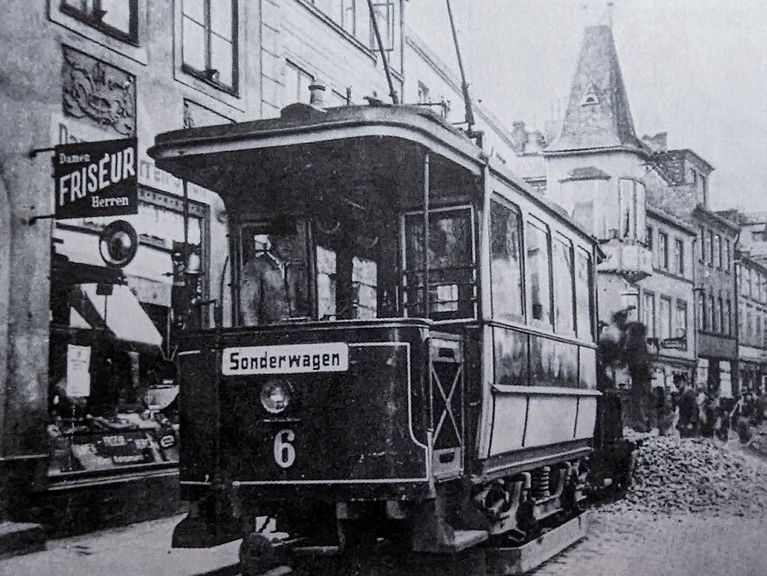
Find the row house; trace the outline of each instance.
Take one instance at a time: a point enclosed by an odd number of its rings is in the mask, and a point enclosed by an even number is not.
[[[764,261],[755,260],[746,252],[739,251],[735,266],[737,271],[738,291],[738,379],[740,390],[761,393],[765,391],[765,378],[767,378],[767,266]]]

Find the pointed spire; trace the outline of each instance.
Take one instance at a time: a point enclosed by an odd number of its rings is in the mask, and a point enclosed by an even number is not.
[[[644,152],[644,148],[636,135],[628,100],[620,69],[611,29],[607,24],[586,27],[575,76],[572,83],[568,107],[562,125],[560,136],[549,148],[548,152],[580,151],[594,149],[614,148],[631,149]]]

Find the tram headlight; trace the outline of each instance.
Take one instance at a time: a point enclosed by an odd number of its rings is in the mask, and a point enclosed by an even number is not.
[[[260,397],[261,402],[265,410],[272,414],[277,414],[283,412],[289,404],[292,396],[292,387],[287,381],[275,379],[267,381],[262,387]]]

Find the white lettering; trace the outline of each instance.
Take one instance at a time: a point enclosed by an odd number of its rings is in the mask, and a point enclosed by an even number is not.
[[[135,176],[136,173],[135,168],[135,164],[134,151],[132,147],[128,147],[123,152],[124,156],[123,163],[123,179],[126,179],[130,176]]]
[[[70,191],[67,187],[67,183],[70,178],[70,174],[66,174],[59,178],[59,206],[63,206],[65,201],[65,194]]]
[[[105,154],[103,158],[99,161],[98,165],[99,167],[98,171],[99,177],[99,185],[98,189],[102,190],[109,185],[108,175],[108,171],[106,165],[109,161],[109,154]]]
[[[87,189],[88,193],[92,193],[97,191],[98,182],[97,175],[97,170],[98,168],[96,164],[90,164],[87,169],[88,183]]]
[[[121,177],[122,167],[122,159],[123,155],[122,152],[120,152],[111,155],[110,175],[110,179],[112,184],[116,184],[120,181]]]

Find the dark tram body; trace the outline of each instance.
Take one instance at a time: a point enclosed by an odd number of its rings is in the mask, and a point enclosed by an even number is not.
[[[185,335],[179,355],[181,386],[181,495],[195,505],[174,536],[176,546],[207,546],[250,533],[258,516],[276,517],[277,528],[301,539],[304,546],[344,547],[384,536],[420,552],[454,551],[505,533],[520,541],[536,536],[543,521],[576,513],[593,439],[597,411],[595,269],[598,248],[593,239],[483,153],[475,143],[430,112],[408,106],[354,106],[326,109],[296,103],[284,109],[280,118],[232,125],[198,128],[159,135],[150,153],[161,169],[221,194],[229,216],[231,292],[231,326],[194,330]],[[262,322],[270,302],[263,299],[274,270],[286,281],[277,293],[286,298],[279,321]],[[269,246],[287,244],[279,260],[268,255]],[[258,259],[267,259],[256,282],[250,276]]]

